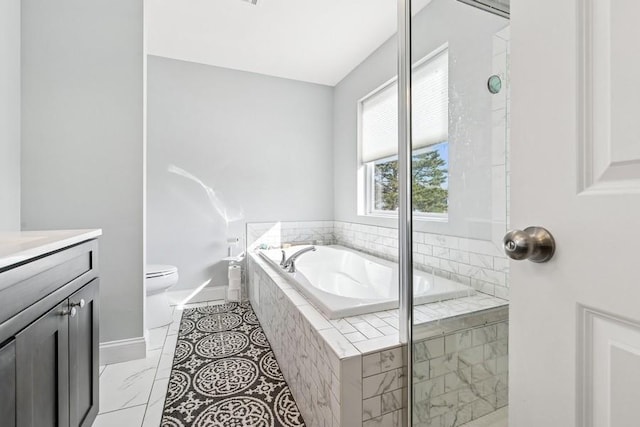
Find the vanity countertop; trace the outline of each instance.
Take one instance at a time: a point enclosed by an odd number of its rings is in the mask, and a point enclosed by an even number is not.
[[[40,256],[81,242],[99,237],[102,233],[102,229],[85,229],[81,230],[57,230],[35,231],[9,232],[0,232],[0,269],[35,258]]]

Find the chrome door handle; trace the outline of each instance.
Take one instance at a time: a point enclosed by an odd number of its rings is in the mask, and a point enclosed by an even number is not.
[[[523,230],[514,230],[510,231],[504,236],[503,243],[505,254],[510,258],[514,260],[528,260],[537,263],[543,263],[549,261],[553,256],[555,252],[555,240],[549,231],[542,227],[532,226],[534,227],[528,227]]]

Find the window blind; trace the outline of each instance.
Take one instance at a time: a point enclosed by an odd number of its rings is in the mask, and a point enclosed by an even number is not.
[[[417,149],[448,140],[448,55],[447,50],[417,66],[413,71],[412,96],[413,124],[413,148]],[[392,156],[397,154],[398,128],[398,89],[397,81],[372,94],[361,102],[361,127],[362,161],[366,163]]]

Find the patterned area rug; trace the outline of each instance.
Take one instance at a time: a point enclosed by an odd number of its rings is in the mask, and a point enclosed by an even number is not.
[[[230,303],[221,305],[203,307],[184,310],[182,319],[161,423],[161,427],[211,427],[215,426],[236,427],[281,427],[304,426],[304,422],[258,320],[249,303]]]

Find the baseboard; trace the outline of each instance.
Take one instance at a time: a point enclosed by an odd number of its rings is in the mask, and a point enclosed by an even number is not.
[[[174,305],[205,302],[207,301],[224,300],[226,296],[226,286],[219,286],[215,287],[205,287],[196,294],[191,296],[195,290],[193,289],[170,291],[167,292],[167,296],[170,304]]]
[[[110,364],[145,358],[147,346],[145,336],[101,343],[100,344],[100,365]]]

